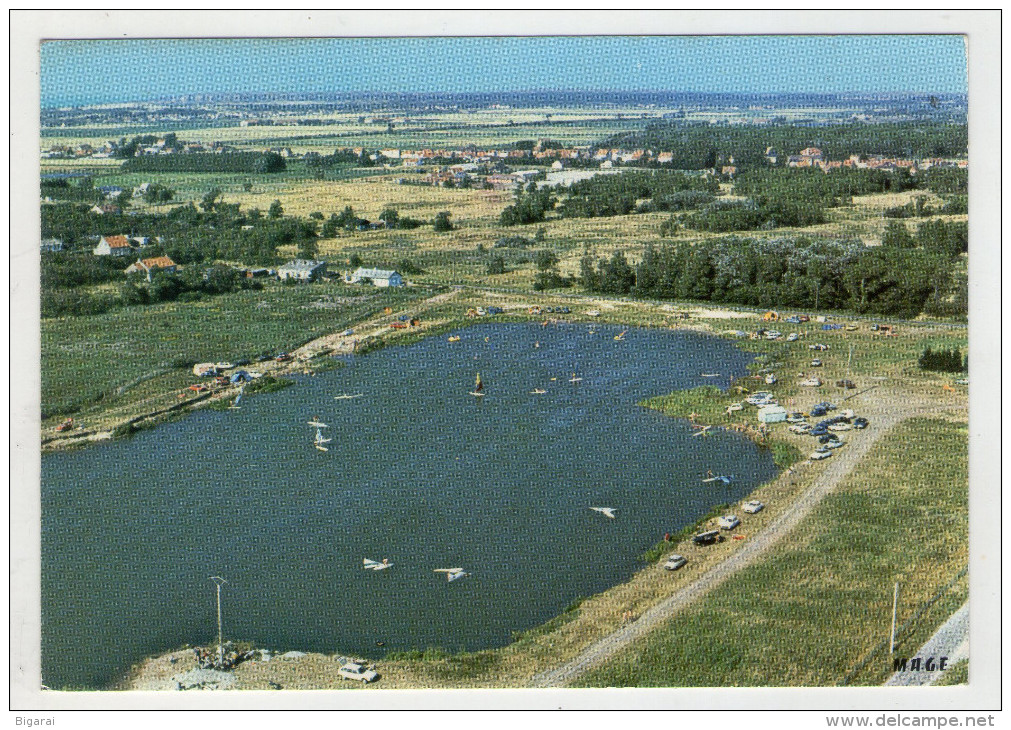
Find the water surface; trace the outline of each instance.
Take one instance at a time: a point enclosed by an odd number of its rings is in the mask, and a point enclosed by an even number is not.
[[[646,397],[705,384],[726,385],[728,375],[742,375],[751,357],[726,341],[693,333],[631,328],[620,342],[609,326],[499,324],[467,327],[454,344],[443,336],[350,359],[344,368],[300,379],[297,387],[244,399],[241,410],[200,411],[132,437],[79,451],[45,454],[42,464],[42,554],[43,682],[50,686],[99,687],[109,682],[146,654],[214,640],[217,630],[212,575],[224,576],[222,603],[225,635],[269,647],[382,656],[385,651],[434,646],[470,650],[505,645],[513,634],[548,620],[574,600],[622,582],[643,565],[639,555],[668,532],[694,521],[715,503],[737,500],[776,473],[770,453],[732,432],[692,439],[690,425],[635,405]],[[319,452],[312,446],[312,417],[328,422],[329,452]],[[707,469],[736,476],[731,489],[700,483]],[[449,584],[434,568],[464,567],[472,576]],[[378,573],[362,569],[362,558],[389,559],[395,567]],[[485,397],[469,396],[478,371],[485,383]],[[616,520],[589,510],[590,506],[615,507]],[[360,399],[335,400],[334,395],[359,393]]]

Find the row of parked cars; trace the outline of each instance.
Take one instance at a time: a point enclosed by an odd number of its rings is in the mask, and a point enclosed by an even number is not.
[[[740,518],[734,514],[722,515],[718,520],[718,529],[701,532],[693,536],[692,541],[695,545],[704,546],[718,543],[726,540],[721,531],[731,531],[741,524]],[[687,558],[679,554],[671,554],[663,565],[664,569],[671,571],[676,571],[688,563]],[[741,507],[742,511],[749,514],[754,514],[765,508],[764,504],[756,499],[742,503]]]

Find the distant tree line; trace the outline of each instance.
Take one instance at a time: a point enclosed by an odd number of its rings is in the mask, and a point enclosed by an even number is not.
[[[121,168],[125,172],[212,173],[234,173],[267,174],[282,172],[287,168],[286,160],[279,154],[272,152],[261,153],[251,152],[226,152],[224,153],[202,153],[159,155],[147,155],[128,158]]]
[[[967,154],[968,136],[967,125],[917,121],[913,122],[870,124],[858,123],[815,127],[800,125],[779,124],[759,126],[719,126],[664,120],[647,125],[643,130],[616,134],[598,143],[599,147],[672,151],[674,158],[669,167],[690,170],[712,168],[733,158],[735,166],[753,167],[766,165],[765,150],[772,146],[781,158],[811,146],[821,149],[827,159],[842,160],[854,154],[867,156],[876,155],[909,159],[961,157]]]
[[[587,253],[581,261],[580,280],[587,291],[654,298],[704,301],[752,306],[786,306],[845,310],[910,318],[924,312],[965,315],[966,299],[963,281],[954,275],[955,267],[948,254],[924,249],[869,248],[854,240],[795,238],[755,239],[728,237],[697,245],[684,242],[647,247],[641,262],[633,268],[621,251],[597,260]]]

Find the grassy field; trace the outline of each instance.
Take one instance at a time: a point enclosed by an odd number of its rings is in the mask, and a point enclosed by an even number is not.
[[[387,307],[397,307],[432,293],[427,288],[365,289],[332,284],[318,284],[290,287],[271,282],[263,291],[243,291],[188,303],[172,303],[117,309],[101,315],[43,320],[41,325],[42,353],[42,408],[44,414],[65,414],[81,408],[85,412],[120,408],[194,381],[187,363],[245,359],[292,349],[322,334],[338,331]]]
[[[901,425],[889,440],[876,445],[859,470],[817,507],[775,557],[747,569],[708,596],[702,604],[683,613],[634,648],[581,678],[578,686],[815,686],[836,684],[888,635],[893,581],[902,583],[902,622],[946,585],[968,561],[967,432],[964,425],[921,419]],[[872,661],[850,684],[879,684],[892,670],[885,651],[878,662]],[[944,605],[956,608],[964,597],[964,582],[952,590]],[[906,646],[917,646],[911,627],[899,640]],[[937,625],[924,620],[919,628],[932,631]],[[894,458],[899,444],[902,458]]]

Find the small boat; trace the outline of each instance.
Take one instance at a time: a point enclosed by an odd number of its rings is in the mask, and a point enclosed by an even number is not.
[[[728,486],[732,482],[732,478],[727,476],[722,475],[720,476],[715,476],[702,479],[702,483],[709,483],[720,482]]]
[[[691,435],[694,437],[702,436],[704,437],[708,435],[712,426],[708,426],[695,427],[699,429]]]
[[[700,373],[701,377],[705,377],[710,378],[714,377],[718,377],[721,375],[718,373]]]
[[[483,390],[483,383],[480,377],[480,373],[477,373],[474,389],[469,394],[473,396],[480,397],[486,395],[482,392]]]
[[[327,428],[328,425],[319,421],[319,420],[315,418],[311,421],[307,422],[307,425],[318,428]]]
[[[624,340],[624,337],[627,331],[626,329],[619,334],[614,337],[615,342],[616,341],[620,341]]]
[[[570,376],[569,382],[575,383],[578,382],[582,381],[582,377],[577,377],[575,372],[573,372],[571,378]]]
[[[388,562],[388,559],[383,558],[382,562],[375,561],[364,557],[363,562],[363,568],[368,570],[379,571],[392,567],[392,563]]]
[[[434,569],[434,572],[446,574],[448,583],[454,581],[470,575],[469,573],[465,572],[463,568],[450,568],[448,569]]]
[[[590,509],[594,511],[598,512],[612,519],[615,519],[615,515],[614,512],[616,508],[610,507],[592,507],[591,505]]]
[[[529,393],[533,394],[545,394],[547,390],[536,388]]]
[[[329,443],[332,439],[323,437],[322,430],[317,427],[316,435],[314,441],[314,447],[321,451],[328,451],[325,444]]]
[[[448,342],[457,342],[461,340],[461,336],[449,336],[447,339]]]
[[[358,398],[363,396],[362,392],[357,394],[342,394],[334,397],[335,400],[340,400],[353,399]]]

